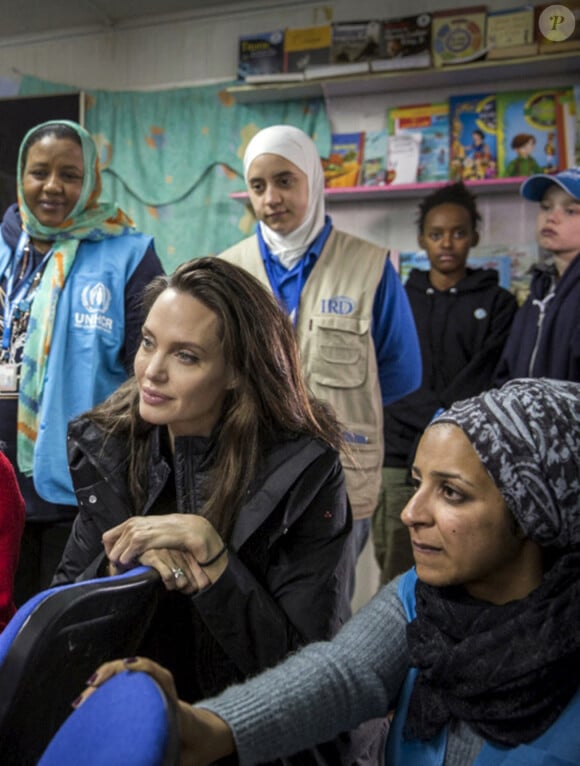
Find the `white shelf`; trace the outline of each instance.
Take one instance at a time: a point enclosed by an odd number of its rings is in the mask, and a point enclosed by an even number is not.
[[[553,76],[555,88],[564,76],[569,77],[576,73],[580,74],[580,51],[546,54],[507,60],[481,61],[459,66],[447,66],[435,69],[400,70],[289,83],[232,86],[226,89],[239,103],[253,103],[321,97],[333,97],[402,91],[418,88],[436,88],[472,85],[496,79],[522,79],[522,88],[529,89],[534,87],[533,78],[537,76]]]
[[[325,197],[328,202],[343,202],[379,200],[387,198],[419,198],[452,181],[442,181],[444,182],[394,185],[371,187],[361,186],[357,187],[325,188]],[[482,194],[502,192],[512,193],[518,190],[525,178],[500,178],[495,179],[476,181],[467,181],[466,185],[476,194]],[[247,192],[242,191],[229,194],[230,198],[243,202],[249,202],[249,196]]]

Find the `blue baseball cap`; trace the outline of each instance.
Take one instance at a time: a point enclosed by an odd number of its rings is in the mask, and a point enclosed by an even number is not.
[[[547,188],[552,184],[557,184],[566,192],[575,199],[580,200],[580,167],[573,167],[560,172],[554,175],[544,174],[537,174],[531,176],[523,182],[520,188],[520,193],[522,197],[532,201],[541,201]]]

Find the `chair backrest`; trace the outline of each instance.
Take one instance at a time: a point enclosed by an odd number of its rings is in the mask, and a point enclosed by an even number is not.
[[[152,678],[143,672],[126,671],[112,678],[99,688],[77,709],[72,712],[55,735],[38,762],[38,766],[96,766],[176,766],[179,762],[179,738],[175,705]]]
[[[149,567],[138,567],[120,575],[60,586],[40,593],[21,606],[0,636],[0,765],[5,766],[27,766],[35,764],[49,741],[70,712],[72,702],[82,690],[87,680],[102,662],[136,653],[141,640],[154,614],[162,585],[158,573]]]

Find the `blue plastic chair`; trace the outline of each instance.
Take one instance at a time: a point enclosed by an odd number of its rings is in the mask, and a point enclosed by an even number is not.
[[[155,681],[147,673],[126,671],[112,678],[99,688],[77,709],[73,711],[57,732],[38,762],[38,766],[95,766],[176,766],[179,762],[179,741],[176,711],[175,706]]]
[[[138,567],[120,575],[92,580],[51,588],[36,595],[20,607],[0,636],[0,765],[5,766],[34,766],[50,740],[71,711],[71,703],[83,689],[86,681],[101,663],[108,660],[135,654],[155,612],[162,585],[158,572],[148,567]]]

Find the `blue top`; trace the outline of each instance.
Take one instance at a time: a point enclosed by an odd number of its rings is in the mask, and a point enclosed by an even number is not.
[[[385,261],[385,267],[374,297],[372,335],[376,353],[379,378],[383,405],[386,405],[413,390],[420,384],[422,369],[418,341],[407,334],[393,332],[393,327],[415,328],[414,320],[404,288],[388,256]],[[327,215],[325,219],[325,226],[300,260],[290,269],[286,269],[269,249],[257,226],[257,237],[262,258],[273,291],[280,303],[284,306],[295,323],[301,292],[321,253],[332,228],[332,219]]]

